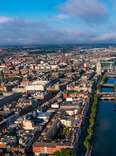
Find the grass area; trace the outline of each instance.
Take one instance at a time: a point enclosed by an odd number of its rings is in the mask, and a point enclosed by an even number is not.
[[[11,77],[4,79],[9,82],[13,82],[17,80],[22,80],[22,78],[18,76],[14,77]]]

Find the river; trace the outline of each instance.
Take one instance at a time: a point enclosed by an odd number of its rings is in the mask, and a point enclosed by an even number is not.
[[[116,78],[108,78],[106,82],[108,84],[115,84],[116,82]]]
[[[113,101],[100,101],[99,103],[96,121],[95,132],[93,142],[93,149],[92,156],[116,156],[116,103]],[[112,78],[109,78],[107,81],[107,83],[112,84],[116,83],[116,79]],[[109,92],[109,89],[105,87],[103,90],[104,91]]]

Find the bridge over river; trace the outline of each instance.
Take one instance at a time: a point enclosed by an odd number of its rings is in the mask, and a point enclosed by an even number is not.
[[[97,92],[97,95],[105,95],[112,96],[116,96],[116,92]]]
[[[115,84],[109,84],[105,83],[107,84],[101,84],[101,87],[112,87],[113,89],[114,85]]]
[[[116,143],[116,123],[115,125],[116,117],[116,103],[114,99],[116,99],[116,92],[110,88],[110,87],[116,83],[116,72],[115,75],[111,76],[109,76],[107,81],[104,85],[101,90],[96,93],[101,96],[101,100],[99,102],[99,106],[97,112],[97,116],[95,126],[94,136],[93,139],[92,154],[89,155],[94,156],[116,156],[116,151],[115,147]]]
[[[116,72],[114,71],[115,72],[110,72],[106,73],[106,76],[110,78],[116,78]]]

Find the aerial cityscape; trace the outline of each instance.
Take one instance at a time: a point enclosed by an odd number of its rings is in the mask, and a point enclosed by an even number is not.
[[[116,12],[116,4],[115,0],[27,0],[12,0],[12,2],[8,0],[0,1],[0,156],[116,156],[116,151],[115,147],[116,143],[116,59],[116,24],[115,20]]]

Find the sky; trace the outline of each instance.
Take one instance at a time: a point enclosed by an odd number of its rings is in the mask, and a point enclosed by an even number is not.
[[[73,44],[88,43],[116,43],[116,0],[0,0],[0,45],[4,45],[29,44],[70,44],[75,43]]]

